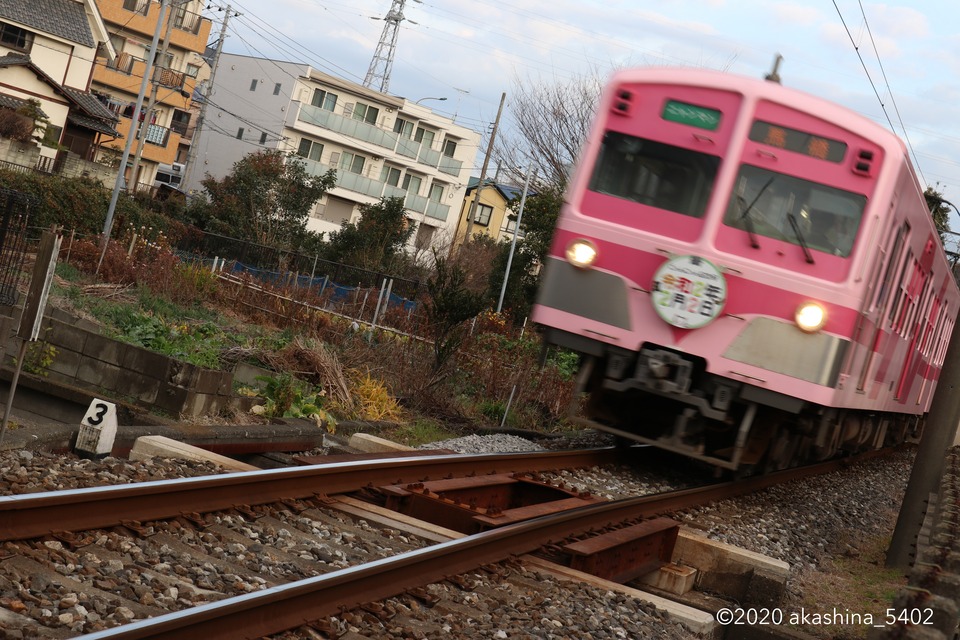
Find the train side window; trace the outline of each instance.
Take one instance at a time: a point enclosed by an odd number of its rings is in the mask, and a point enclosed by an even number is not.
[[[913,254],[912,250],[908,250],[907,256],[898,283],[899,288],[897,294],[896,301],[893,307],[890,317],[891,329],[903,336],[904,324],[907,314],[912,303],[911,286],[915,278],[916,272],[919,266],[917,261]]]
[[[874,308],[884,310],[887,298],[894,283],[893,277],[896,267],[902,259],[902,252],[905,246],[905,240],[909,237],[910,231],[910,224],[905,222],[901,228],[900,232],[895,234],[894,239],[894,245],[892,250],[889,254],[886,270],[881,281]]]

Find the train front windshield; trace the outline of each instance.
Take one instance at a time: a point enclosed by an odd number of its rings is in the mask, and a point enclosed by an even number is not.
[[[703,217],[714,184],[720,161],[718,157],[609,130],[605,135],[596,166],[588,188],[593,191],[697,218]]]
[[[725,225],[747,231],[755,243],[760,241],[756,236],[767,237],[843,257],[849,256],[861,221],[866,203],[865,196],[749,165],[742,165],[724,219]]]

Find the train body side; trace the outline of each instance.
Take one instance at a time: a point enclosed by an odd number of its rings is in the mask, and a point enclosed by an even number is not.
[[[773,84],[704,71],[654,69],[621,71],[610,83],[568,191],[532,317],[543,328],[546,342],[578,351],[601,371],[589,374],[606,399],[618,395],[670,397],[689,409],[731,423],[733,403],[757,404],[808,417],[829,410],[857,410],[920,416],[929,409],[960,298],[903,143],[896,136],[840,106]],[[812,301],[826,312],[826,324],[812,332],[797,328],[795,311]],[[567,248],[580,239],[595,245],[597,260],[585,269],[567,260]],[[853,234],[848,240],[819,240],[816,225],[829,217]]]

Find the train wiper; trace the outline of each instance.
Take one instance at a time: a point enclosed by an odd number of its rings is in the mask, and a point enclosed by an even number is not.
[[[814,259],[807,245],[804,237],[798,223],[795,215],[789,212],[787,216],[805,256],[806,262],[812,264],[814,263]]]
[[[761,248],[754,229],[752,219],[749,214],[765,191],[771,185],[775,176],[771,176],[759,191],[749,205],[743,209],[740,218],[744,222],[752,248]],[[738,195],[738,203],[742,206],[746,201]]]

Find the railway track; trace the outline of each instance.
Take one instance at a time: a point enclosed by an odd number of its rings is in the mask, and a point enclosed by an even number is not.
[[[489,485],[493,475],[591,466],[617,461],[617,450],[473,456],[445,455],[256,472],[0,498],[0,537],[6,541],[1,569],[24,575],[45,566],[91,565],[89,558],[103,555],[107,564],[126,567],[114,554],[139,555],[139,574],[158,584],[173,565],[168,557],[189,555],[180,539],[213,541],[214,548],[232,547],[241,560],[224,561],[217,580],[178,581],[167,576],[169,594],[187,582],[210,585],[209,589],[192,589],[194,598],[176,598],[129,609],[128,620],[103,620],[114,627],[94,632],[89,638],[257,638],[279,633],[394,596],[417,593],[427,585],[545,549],[643,523],[649,517],[749,492],[805,475],[824,472],[849,463],[844,461],[731,483],[611,502],[583,502],[577,509],[543,508],[542,503],[527,505],[528,518],[470,535],[415,524],[407,517],[359,501],[343,494],[389,486],[395,491],[430,493],[422,489],[459,482],[475,487]],[[81,625],[46,620],[41,637],[72,637]],[[359,541],[359,552],[335,559],[345,536]],[[457,499],[438,495],[436,511],[458,506]],[[67,594],[83,590],[82,580],[64,577]],[[208,551],[197,554],[200,566],[215,564],[218,558]],[[340,539],[319,546],[309,541],[329,539],[331,527]],[[266,561],[250,570],[251,549]],[[289,571],[260,570],[287,563]],[[268,546],[294,538],[299,543]],[[363,525],[349,522],[351,512]]]

